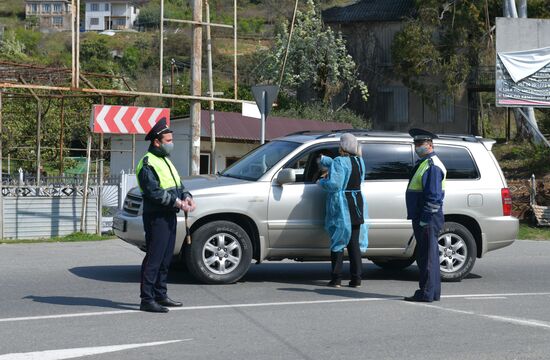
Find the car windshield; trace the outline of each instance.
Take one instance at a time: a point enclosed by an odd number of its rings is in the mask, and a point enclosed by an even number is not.
[[[252,151],[223,171],[220,175],[225,176],[254,181],[257,180],[277,163],[300,145],[300,143],[285,141],[272,141],[261,146]]]

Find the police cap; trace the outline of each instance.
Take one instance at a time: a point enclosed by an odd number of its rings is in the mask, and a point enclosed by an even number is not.
[[[146,142],[147,141],[151,141],[159,137],[160,135],[173,132],[174,131],[170,130],[167,124],[166,118],[163,117],[157,122],[147,134],[145,137]]]
[[[409,130],[409,135],[413,138],[414,142],[421,142],[430,141],[437,138],[437,135],[430,132],[426,130],[415,128],[413,128]]]

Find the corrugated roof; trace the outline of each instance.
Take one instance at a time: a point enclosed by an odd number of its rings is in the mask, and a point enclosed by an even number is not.
[[[260,119],[243,116],[239,113],[215,111],[215,124],[216,138],[237,140],[260,141]],[[265,139],[269,140],[296,132],[301,131],[327,131],[352,128],[352,124],[333,122],[326,122],[311,120],[269,116],[266,121],[266,132]],[[202,110],[201,113],[201,136],[206,137],[210,137],[210,116],[209,111]]]
[[[361,0],[354,4],[343,7],[336,7],[330,8],[322,12],[323,21],[329,23],[371,22],[382,21],[397,21],[412,14],[414,9],[414,0]]]

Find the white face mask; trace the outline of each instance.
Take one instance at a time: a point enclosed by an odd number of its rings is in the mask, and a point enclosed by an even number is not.
[[[160,146],[160,148],[164,153],[167,156],[169,156],[172,151],[174,147],[174,143],[162,143]]]
[[[429,152],[429,150],[426,146],[422,145],[422,146],[415,147],[415,151],[418,156],[422,158],[422,157],[426,156]]]

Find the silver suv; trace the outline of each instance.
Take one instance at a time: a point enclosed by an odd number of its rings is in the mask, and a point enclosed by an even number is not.
[[[336,157],[341,132],[325,133],[302,132],[274,140],[254,150],[218,175],[188,177],[182,180],[196,200],[197,208],[188,219],[192,240],[191,245],[184,244],[185,228],[183,215],[179,214],[175,255],[199,281],[207,283],[231,283],[240,279],[247,271],[252,261],[292,259],[299,261],[329,260],[329,238],[323,227],[325,207],[325,193],[315,182],[319,174],[317,158],[320,154]],[[446,195],[444,204],[445,222],[439,237],[440,268],[443,281],[459,281],[469,274],[477,258],[481,258],[488,252],[513,244],[518,232],[518,220],[511,216],[511,195],[501,170],[491,151],[494,141],[473,136],[441,135],[434,142],[435,150],[447,169]],[[416,160],[411,136],[403,133],[354,131],[360,142],[367,170],[362,187],[368,202],[369,245],[365,257],[384,269],[403,269],[415,261],[415,242],[410,221],[406,219],[405,193],[409,174]],[[144,250],[145,244],[141,213],[141,194],[135,187],[127,195],[123,209],[114,219],[113,228],[118,237]]]

